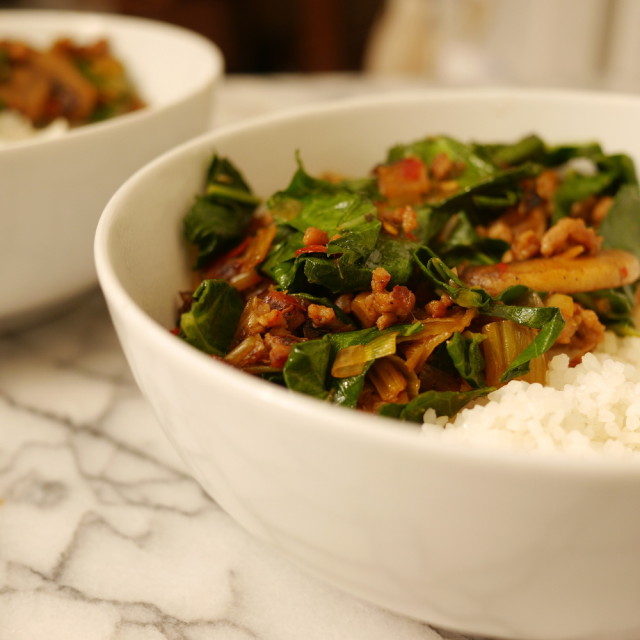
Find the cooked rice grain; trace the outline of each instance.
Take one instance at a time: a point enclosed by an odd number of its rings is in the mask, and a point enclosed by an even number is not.
[[[68,128],[67,120],[57,119],[47,126],[39,129],[34,128],[30,121],[19,113],[14,111],[0,109],[0,146],[8,145],[37,137],[41,139],[58,137],[64,133]]]
[[[621,338],[607,331],[606,338],[596,351],[585,355],[581,364],[570,369],[568,356],[556,356],[550,363],[546,386],[518,381],[512,381],[489,395],[488,400],[471,408],[464,409],[449,423],[446,418],[437,418],[433,410],[428,410],[425,415],[424,433],[428,437],[448,442],[488,448],[561,452],[583,457],[606,454],[621,457],[640,455],[640,366],[640,338],[634,337]]]

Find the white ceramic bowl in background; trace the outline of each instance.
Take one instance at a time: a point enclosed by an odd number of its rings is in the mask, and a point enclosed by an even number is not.
[[[640,464],[461,449],[422,439],[419,428],[322,403],[242,373],[212,359],[171,335],[178,291],[190,287],[189,267],[181,235],[182,219],[201,186],[213,150],[234,160],[257,192],[265,197],[288,183],[295,167],[294,154],[299,149],[309,172],[332,170],[356,177],[384,158],[389,145],[443,132],[466,139],[509,141],[534,131],[552,142],[600,140],[608,151],[623,150],[640,159],[640,137],[635,135],[640,117],[640,99],[614,95],[495,91],[432,93],[371,98],[297,110],[210,133],[162,156],[131,178],[110,201],[99,224],[95,245],[98,273],[119,337],[137,380],[165,430],[194,475],[215,500],[251,532],[316,575],[349,592],[390,609],[449,629],[515,640],[637,640],[640,634]]]
[[[44,310],[67,301],[96,283],[92,246],[97,221],[108,199],[122,182],[145,163],[166,150],[207,130],[210,120],[213,91],[223,72],[223,59],[217,47],[206,39],[192,32],[160,22],[114,15],[59,11],[2,10],[0,14],[0,38],[21,40],[36,47],[48,46],[58,37],[69,37],[78,42],[91,42],[103,37],[108,39],[116,56],[121,59],[148,106],[142,110],[97,123],[76,128],[52,139],[32,139],[0,146],[0,327],[17,326],[25,318],[31,320]]]

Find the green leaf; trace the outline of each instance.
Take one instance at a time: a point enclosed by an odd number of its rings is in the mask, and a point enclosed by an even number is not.
[[[640,259],[640,190],[637,185],[626,184],[622,186],[615,197],[612,205],[600,226],[599,232],[603,237],[603,248],[619,249],[628,251]]]
[[[202,196],[197,196],[194,204],[184,219],[184,233],[187,240],[200,248],[195,267],[202,267],[214,257],[240,240],[246,231],[252,212],[240,209],[232,204],[226,203],[222,204]]]
[[[193,294],[191,308],[180,316],[180,336],[190,344],[207,353],[219,356],[225,355],[232,340],[244,306],[242,298],[238,291],[225,281],[209,279],[202,282]]]
[[[638,179],[633,159],[629,156],[625,154],[613,154],[605,157],[597,164],[603,171],[610,171],[616,175],[619,183],[637,185]]]
[[[413,272],[415,264],[413,257],[417,248],[419,245],[401,236],[396,237],[381,233],[374,249],[367,258],[364,266],[370,272],[379,267],[384,267],[392,277],[389,286],[394,286],[398,284],[406,284]]]
[[[483,313],[492,316],[511,320],[524,326],[539,329],[537,336],[510,364],[499,380],[503,382],[525,375],[529,370],[529,364],[531,360],[546,353],[554,344],[565,325],[565,322],[559,309],[554,307],[525,307],[505,305],[500,303],[489,303],[483,309]]]
[[[453,214],[453,213],[445,208],[434,206],[414,206],[416,212],[418,224],[418,228],[413,233],[423,245],[428,245],[444,227]]]
[[[302,208],[296,217],[287,221],[290,226],[303,232],[309,227],[316,227],[328,233],[330,237],[336,234],[341,234],[355,229],[361,225],[365,225],[377,220],[377,210],[372,201],[362,195],[341,191],[329,194],[320,194],[304,203]]]
[[[331,401],[335,404],[352,408],[356,407],[359,399],[363,391],[365,380],[365,376],[374,361],[367,363],[362,374],[358,376],[354,376],[340,379],[333,378],[331,390]]]
[[[468,217],[463,211],[454,215],[447,226],[448,232],[446,236],[441,236],[432,245],[435,252],[450,266],[454,266],[464,262],[468,264],[492,264],[499,262],[505,251],[509,248],[509,244],[501,240],[479,236]]]
[[[485,223],[493,219],[503,211],[495,206],[501,202],[507,203],[518,199],[521,189],[521,183],[523,179],[535,176],[540,172],[540,166],[532,163],[526,163],[516,167],[506,169],[484,177],[462,189],[458,192],[434,205],[451,214],[463,211],[468,215],[473,224]]]
[[[368,344],[386,334],[393,333],[403,336],[412,335],[422,330],[421,322],[408,325],[396,325],[380,331],[375,327],[358,331],[333,334],[329,334],[323,338],[329,341],[332,347],[332,362],[339,350],[345,347],[360,344]],[[330,376],[330,398],[333,403],[349,407],[355,407],[364,387],[365,377],[375,359],[371,359],[365,366],[360,375],[337,379]]]
[[[452,417],[472,400],[484,396],[493,391],[494,387],[484,387],[463,392],[430,390],[420,394],[406,404],[390,403],[382,405],[378,413],[383,416],[420,423],[424,422],[424,413],[430,408],[434,410],[437,416],[443,416]]]
[[[552,221],[556,222],[561,218],[570,214],[571,206],[575,203],[589,197],[615,193],[625,185],[637,185],[638,181],[633,160],[627,154],[617,154],[605,155],[598,144],[579,147],[561,149],[558,160],[562,159],[565,163],[578,158],[586,159],[592,162],[594,167],[593,173],[581,173],[577,171],[571,171],[571,165],[566,165],[570,172],[565,176],[554,197],[554,209]]]
[[[275,280],[279,287],[293,292],[309,291],[309,284],[319,284],[332,291],[347,290],[343,268],[363,261],[373,249],[380,229],[375,207],[371,201],[361,195],[340,191],[329,193],[317,193],[315,198],[302,202],[287,220],[281,220],[278,226],[278,233],[269,253],[261,268],[265,274]],[[303,237],[307,227],[315,227],[326,232],[330,238],[336,235],[342,236],[328,244],[329,253],[334,255],[319,257],[317,253],[296,255],[304,246]],[[350,284],[354,279],[358,282],[371,277],[358,273],[356,277],[347,278]],[[336,262],[336,257],[341,259],[340,266]],[[307,261],[311,261],[311,266],[306,266]]]
[[[319,295],[324,290],[336,294],[366,290],[370,288],[371,272],[381,265],[391,274],[391,286],[407,283],[414,270],[413,256],[417,243],[402,236],[396,237],[381,233],[375,205],[362,195],[342,191],[329,194],[320,194],[304,203],[295,216],[280,224],[277,238],[261,268],[264,273],[275,280],[279,287],[293,293],[305,292]],[[341,236],[328,243],[326,252],[298,253],[303,247],[303,232],[311,226],[321,229],[331,237],[335,235]]]
[[[585,308],[593,310],[603,324],[620,335],[640,335],[635,326],[633,315],[635,307],[635,287],[629,285],[619,288],[594,291],[595,292],[577,293],[572,295],[575,301]]]
[[[342,264],[352,264],[365,259],[369,256],[374,249],[380,233],[381,223],[377,220],[362,223],[352,229],[348,230],[339,237],[329,242],[327,246],[327,255],[340,255]]]
[[[214,155],[208,169],[205,195],[196,196],[195,202],[185,217],[183,223],[184,236],[188,242],[199,247],[195,267],[202,267],[217,255],[238,243],[246,233],[254,211],[259,199],[254,196],[240,173],[229,160]]]
[[[464,164],[462,172],[454,178],[462,188],[474,185],[495,174],[497,167],[475,152],[473,146],[461,142],[448,136],[436,136],[426,138],[409,144],[397,145],[390,149],[388,156],[388,162],[395,162],[410,156],[418,156],[428,167],[435,157],[444,152],[453,162]]]
[[[298,273],[302,273],[305,277],[296,279],[290,287],[290,291],[303,291],[311,289],[320,290],[327,290],[334,294],[362,291],[370,288],[371,277],[371,270],[357,263],[346,262],[342,263],[339,258],[330,258],[306,254],[298,258],[298,264],[301,269]]]
[[[377,197],[377,189],[375,180],[371,178],[338,181],[334,182],[314,177],[307,173],[304,167],[299,153],[296,153],[296,161],[298,166],[288,186],[272,195],[268,201],[268,205],[276,220],[286,220],[291,206],[290,200],[301,201],[306,201],[319,196],[327,196],[347,192],[373,198]]]
[[[246,194],[250,194],[251,190],[243,175],[229,159],[214,154],[207,170],[206,184],[208,189],[224,186],[234,191]]]
[[[356,405],[362,391],[365,376],[373,361],[367,362],[361,374],[340,379],[330,376],[331,367],[338,351],[343,348],[359,344],[365,345],[385,334],[394,333],[404,336],[415,334],[423,328],[420,322],[408,325],[397,325],[381,331],[374,327],[357,331],[328,334],[317,340],[311,340],[295,345],[291,352],[283,369],[285,383],[288,388],[322,399],[327,399],[333,403],[351,407]]]
[[[261,200],[249,192],[223,184],[209,184],[206,189],[205,196],[210,199],[227,199],[242,204],[247,204],[254,208]]]
[[[460,188],[455,194],[432,205],[432,209],[441,209],[441,213],[435,217],[436,223],[442,222],[443,212],[453,213],[463,211],[473,218],[474,225],[488,217],[492,218],[503,209],[517,201],[521,179],[538,174],[541,166],[531,161],[539,157],[544,143],[536,136],[530,136],[512,145],[488,145],[466,144],[447,136],[436,136],[427,138],[410,144],[394,146],[388,154],[388,162],[394,162],[409,156],[419,156],[428,167],[436,156],[443,153],[464,168],[461,173],[454,178]],[[518,165],[502,169],[505,160],[510,160]],[[432,233],[427,237],[420,236],[420,240],[426,244],[434,234]]]
[[[413,260],[416,244],[402,237],[395,237],[379,233],[375,247],[367,252],[362,251],[347,253],[337,257],[303,254],[297,258],[298,264],[302,268],[306,283],[299,279],[292,280],[290,287],[306,287],[308,283],[317,287],[325,288],[335,294],[354,292],[368,290],[371,286],[372,270],[383,266],[391,276],[390,286],[407,283],[413,272],[414,264]]]
[[[285,384],[288,388],[324,400],[328,395],[327,381],[331,352],[331,346],[329,342],[322,339],[298,343],[294,346],[290,353],[283,370],[283,376]]]
[[[591,161],[597,164],[603,161],[606,157],[599,143],[593,142],[582,144],[571,144],[555,145],[547,148],[544,156],[540,161],[547,167],[557,167],[577,158],[583,158]]]
[[[493,298],[481,288],[468,288],[451,269],[439,257],[433,257],[434,253],[424,247],[420,247],[415,254],[415,260],[426,276],[438,287],[450,295],[459,306],[466,308],[481,308]]]
[[[408,324],[397,324],[382,330],[372,327],[356,331],[339,333],[332,334],[323,338],[330,342],[334,351],[334,356],[339,350],[348,346],[359,345],[364,345],[380,337],[381,335],[389,333],[395,333],[403,337],[414,335],[420,332],[424,328],[420,322]]]
[[[265,260],[260,266],[261,272],[274,280],[281,289],[290,290],[295,277],[298,266],[296,259],[296,252],[304,246],[303,239],[303,233],[287,226],[279,226],[276,237]]]
[[[508,290],[500,296],[494,298],[482,289],[468,287],[438,258],[431,258],[424,264],[425,253],[417,252],[416,260],[423,270],[433,281],[436,286],[445,291],[461,306],[467,308],[477,308],[482,315],[507,319],[528,327],[539,329],[537,336],[526,349],[521,352],[511,363],[501,378],[502,383],[529,372],[529,362],[534,358],[543,354],[552,347],[563,328],[565,323],[560,310],[554,307],[532,307],[504,304],[504,298],[511,298],[514,291],[520,296],[525,292],[522,286]]]
[[[503,213],[506,208],[511,207],[517,204],[519,200],[520,193],[514,189],[512,190],[505,190],[494,195],[490,194],[484,195],[480,193],[473,196],[473,203],[477,209],[491,210],[495,210],[499,213]]]
[[[559,186],[554,196],[554,201],[553,222],[557,222],[561,218],[570,215],[571,207],[574,203],[580,202],[590,196],[600,194],[612,185],[616,176],[611,173],[597,173],[593,175],[583,175],[576,172],[566,176]]]
[[[484,375],[485,365],[485,361],[479,344],[486,338],[482,334],[476,333],[471,333],[467,338],[458,332],[455,332],[452,336],[446,343],[446,348],[451,360],[460,376],[473,387],[477,388],[485,386],[485,379]]]
[[[544,155],[546,150],[544,141],[539,136],[532,134],[510,144],[501,144],[493,145],[479,144],[473,145],[476,151],[489,158],[492,163],[498,166],[513,166],[529,161],[534,161],[538,162]]]

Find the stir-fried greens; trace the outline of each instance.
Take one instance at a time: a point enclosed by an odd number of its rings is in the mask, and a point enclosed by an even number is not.
[[[67,37],[56,41],[50,48],[40,50],[18,40],[0,40],[0,112],[4,109],[19,113],[35,127],[43,127],[60,118],[75,126],[106,119],[141,108],[144,104],[129,77],[123,64],[113,53],[107,40],[101,39],[87,45],[76,44]]]
[[[607,328],[622,334],[635,333],[636,284],[640,273],[640,193],[632,160],[624,154],[607,155],[598,144],[550,146],[533,134],[513,144],[467,144],[447,136],[436,136],[393,147],[368,176],[354,179],[309,176],[300,157],[290,184],[262,204],[230,160],[214,155],[207,176],[207,186],[184,219],[185,238],[194,247],[196,283],[194,292],[183,292],[176,333],[194,346],[231,365],[292,389],[333,403],[418,422],[428,408],[447,416],[514,377],[544,383],[548,358],[566,352],[575,364],[601,341]]]

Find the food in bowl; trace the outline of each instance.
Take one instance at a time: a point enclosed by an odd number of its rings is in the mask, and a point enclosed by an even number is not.
[[[183,295],[176,333],[189,343],[232,366],[292,389],[333,403],[387,416],[422,422],[426,412],[431,424],[444,424],[470,402],[484,406],[483,397],[514,379],[545,385],[552,357],[573,367],[605,340],[606,330],[622,335],[638,335],[633,318],[640,267],[640,197],[633,160],[623,153],[607,154],[597,143],[551,146],[534,134],[510,143],[468,143],[443,135],[395,145],[368,175],[351,178],[336,176],[313,177],[306,172],[301,157],[290,183],[261,203],[231,160],[215,155],[208,169],[206,187],[184,219],[185,236],[195,250],[196,289]]]
[[[206,131],[211,123],[214,94],[223,69],[223,59],[215,44],[196,33],[161,22],[113,14],[69,11],[1,10],[0,15],[0,38],[7,41],[27,43],[36,51],[45,51],[59,38],[67,38],[82,47],[104,41],[126,68],[126,75],[147,107],[84,125],[72,126],[56,121],[33,136],[28,136],[30,123],[25,124],[27,138],[9,140],[9,131],[0,147],[0,272],[11,275],[0,279],[0,330],[25,327],[25,323],[38,322],[74,302],[76,298],[97,284],[93,259],[92,242],[98,218],[109,198],[121,183],[146,162],[170,148]],[[14,131],[26,122],[12,118],[7,126]],[[17,116],[14,112],[4,110],[5,117]]]
[[[164,155],[130,178],[110,201],[100,221],[95,245],[98,274],[121,343],[136,379],[168,437],[203,488],[242,526],[277,552],[325,581],[365,600],[443,628],[482,637],[536,640],[627,640],[640,637],[640,514],[637,508],[640,485],[639,461],[602,456],[533,455],[489,448],[458,446],[425,436],[416,424],[340,407],[267,382],[221,362],[170,334],[176,315],[175,292],[190,289],[193,272],[182,233],[184,215],[201,189],[213,153],[233,159],[257,194],[267,196],[286,186],[296,168],[295,151],[302,150],[305,168],[313,176],[329,169],[343,175],[361,176],[398,141],[412,140],[422,132],[445,132],[460,140],[514,140],[534,130],[546,141],[599,140],[607,150],[625,149],[636,162],[640,155],[640,140],[631,135],[640,117],[640,100],[637,96],[532,90],[466,90],[378,96],[311,106],[221,128]]]
[[[0,40],[0,119],[5,120],[0,125],[0,131],[14,134],[9,138],[27,134],[35,134],[55,123],[58,130],[65,126],[77,126],[106,119],[142,108],[145,104],[128,75],[124,64],[112,51],[109,40],[102,38],[83,45],[70,38],[59,38],[47,49],[38,49],[21,40]]]

